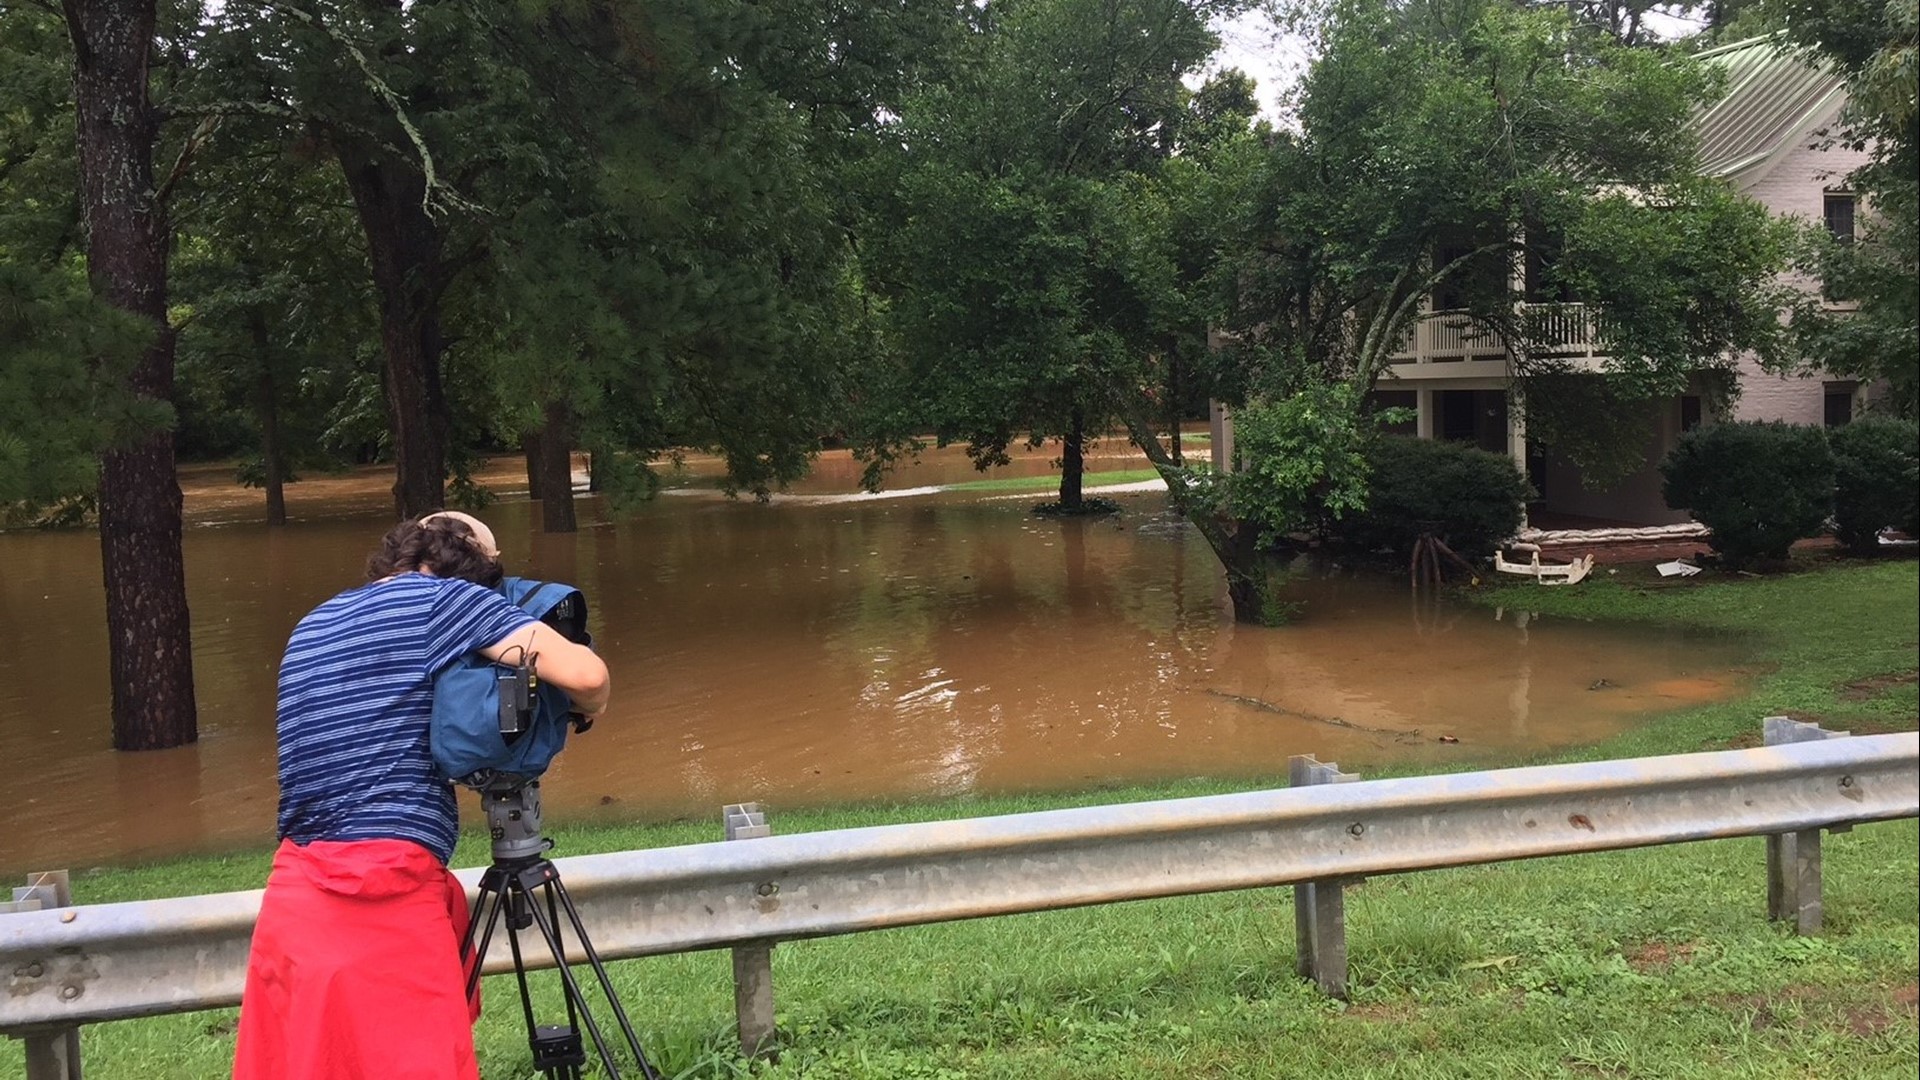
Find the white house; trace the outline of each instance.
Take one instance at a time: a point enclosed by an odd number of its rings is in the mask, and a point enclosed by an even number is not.
[[[1541,495],[1528,511],[1532,524],[1555,527],[1619,524],[1649,525],[1687,521],[1687,513],[1665,508],[1657,465],[1679,434],[1704,419],[1700,395],[1683,395],[1651,403],[1644,418],[1645,465],[1627,479],[1605,490],[1587,491],[1574,465],[1529,445],[1522,416],[1508,407],[1509,364],[1500,341],[1474,332],[1457,313],[1435,308],[1430,296],[1424,313],[1375,389],[1380,404],[1417,409],[1416,433],[1422,437],[1455,439],[1514,456]],[[1777,38],[1766,36],[1703,52],[1700,58],[1726,69],[1729,90],[1720,101],[1697,116],[1704,173],[1725,178],[1774,213],[1824,222],[1839,235],[1852,236],[1855,199],[1845,186],[1847,174],[1866,161],[1866,154],[1839,145],[1829,136],[1846,101],[1842,79],[1781,50]],[[1740,391],[1730,418],[1833,425],[1850,420],[1863,389],[1852,382],[1777,376],[1761,371],[1750,356],[1739,359]],[[1606,361],[1605,343],[1594,333],[1592,316],[1581,304],[1540,305],[1568,359],[1596,370]],[[1215,409],[1215,467],[1226,468],[1232,454],[1230,420]]]

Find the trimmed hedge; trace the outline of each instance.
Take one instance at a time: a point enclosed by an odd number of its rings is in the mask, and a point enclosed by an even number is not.
[[[1910,535],[1920,535],[1920,523],[1915,520],[1920,507],[1920,426],[1912,421],[1889,418],[1866,418],[1835,429],[1828,434],[1835,463],[1835,488],[1833,512],[1838,540],[1853,552],[1865,554],[1878,551],[1877,533],[1890,525]]]
[[[1761,560],[1785,560],[1794,541],[1820,534],[1833,504],[1835,468],[1826,433],[1822,428],[1773,422],[1723,422],[1685,432],[1660,466],[1664,479],[1663,494],[1668,507],[1687,510],[1713,532],[1709,543],[1729,566],[1740,567]]]
[[[1386,436],[1374,441],[1367,453],[1370,468],[1365,508],[1328,523],[1327,532],[1336,541],[1366,550],[1391,549],[1397,556],[1409,556],[1420,535],[1431,532],[1464,558],[1489,558],[1502,542],[1515,535],[1523,520],[1525,503],[1533,493],[1511,458],[1458,443],[1401,436]]]

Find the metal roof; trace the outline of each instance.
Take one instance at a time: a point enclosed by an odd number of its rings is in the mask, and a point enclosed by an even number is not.
[[[1695,120],[1700,139],[1701,167],[1705,174],[1734,178],[1774,158],[1832,114],[1845,99],[1843,79],[1837,74],[1811,63],[1785,46],[1780,35],[1769,35],[1723,46],[1698,54],[1698,60],[1721,67],[1727,74],[1727,92],[1719,101],[1703,110]]]

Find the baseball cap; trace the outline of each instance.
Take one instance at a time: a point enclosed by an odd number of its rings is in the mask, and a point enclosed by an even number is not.
[[[501,554],[492,531],[486,524],[474,516],[458,511],[438,511],[420,518],[418,524],[424,526],[436,520],[453,520],[466,525],[471,532],[474,543],[480,550],[482,554],[490,558],[497,558]]]

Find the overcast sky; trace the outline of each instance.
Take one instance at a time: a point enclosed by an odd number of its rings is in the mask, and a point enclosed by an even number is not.
[[[1237,68],[1255,77],[1263,116],[1277,118],[1279,95],[1296,80],[1304,69],[1307,58],[1306,44],[1297,38],[1283,37],[1265,13],[1255,10],[1215,27],[1223,42],[1210,71]]]
[[[1270,119],[1279,118],[1279,98],[1302,74],[1309,58],[1305,42],[1299,38],[1281,35],[1266,13],[1257,9],[1215,27],[1223,42],[1211,69],[1237,68],[1256,78],[1263,115]],[[1645,25],[1663,38],[1670,39],[1691,35],[1701,29],[1701,23],[1648,12]]]

